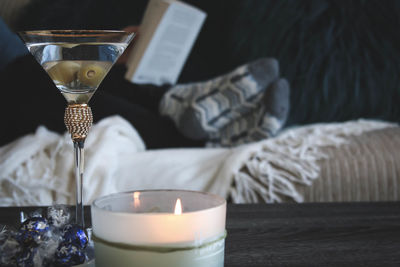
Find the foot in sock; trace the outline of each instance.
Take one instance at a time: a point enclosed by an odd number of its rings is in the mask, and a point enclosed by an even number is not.
[[[263,58],[239,67],[227,74],[208,81],[183,85],[178,85],[170,89],[164,96],[160,104],[160,110],[161,114],[168,116],[174,121],[178,128],[186,137],[194,139],[208,139],[222,130],[225,126],[257,108],[266,88],[279,77],[279,66],[277,60],[269,58]]]
[[[262,140],[276,135],[286,121],[289,112],[290,104],[289,98],[290,90],[288,82],[284,79],[280,79],[273,83],[266,91],[261,102],[255,110],[236,120],[227,125],[219,132],[213,135],[207,145],[213,147],[231,147],[239,145]]]

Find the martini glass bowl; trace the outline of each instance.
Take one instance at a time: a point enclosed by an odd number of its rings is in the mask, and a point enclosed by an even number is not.
[[[30,52],[44,69],[53,81],[55,85],[65,98],[67,102],[64,119],[67,128],[71,135],[74,147],[76,187],[76,223],[84,229],[84,217],[82,200],[84,165],[84,143],[93,120],[92,113],[88,103],[96,90],[113,65],[124,51],[134,37],[134,33],[128,33],[124,31],[96,30],[49,30],[47,31],[31,31],[19,32],[19,35],[24,42]],[[46,88],[34,88],[33,90],[43,90]],[[45,105],[47,103],[37,103]]]

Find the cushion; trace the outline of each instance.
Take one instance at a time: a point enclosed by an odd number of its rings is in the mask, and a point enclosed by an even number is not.
[[[313,181],[312,186],[297,186],[297,188],[304,197],[304,202],[324,202],[347,201],[395,201],[399,199],[400,195],[400,127],[392,127],[363,133],[359,136],[348,136],[349,143],[338,147],[327,147],[322,149],[329,157],[318,162],[321,169],[319,177]]]

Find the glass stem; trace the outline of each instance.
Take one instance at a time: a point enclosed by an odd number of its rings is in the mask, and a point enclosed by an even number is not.
[[[82,200],[83,200],[82,194],[83,188],[83,184],[84,162],[84,140],[83,140],[74,141],[75,166],[76,188],[76,224],[84,228],[84,215],[83,204]]]

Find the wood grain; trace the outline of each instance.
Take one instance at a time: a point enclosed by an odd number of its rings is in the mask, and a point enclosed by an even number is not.
[[[228,235],[226,242],[226,255],[225,260],[226,266],[400,266],[400,203],[352,203],[332,204],[320,203],[318,204],[285,204],[263,205],[236,205],[228,207],[227,223]]]
[[[321,203],[299,204],[272,204],[228,205],[227,222],[228,235],[226,240],[225,261],[225,266],[371,266],[400,266],[400,202],[376,203]],[[22,208],[9,207],[0,209],[0,224],[18,224],[20,210],[29,212],[39,209],[35,207],[26,207]],[[86,224],[90,226],[90,207],[86,207]]]

